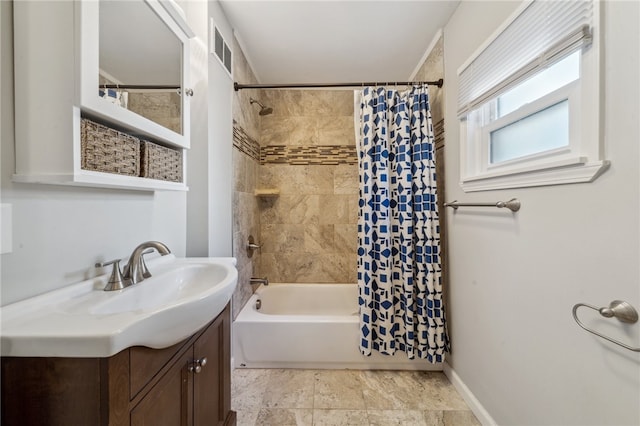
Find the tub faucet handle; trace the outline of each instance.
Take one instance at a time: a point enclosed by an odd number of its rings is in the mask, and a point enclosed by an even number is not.
[[[247,247],[248,250],[251,250],[260,249],[261,245],[257,244],[253,236],[251,234],[248,238]]]
[[[251,279],[250,277],[250,284],[262,284],[266,286],[269,285],[269,281],[267,277],[259,278],[252,277]]]
[[[104,291],[108,291],[121,290],[131,285],[131,280],[123,278],[120,268],[119,263],[122,259],[116,259],[106,262],[100,262],[95,264],[95,268],[101,268],[109,265],[113,265],[112,272],[107,284],[104,289]]]
[[[260,249],[261,246],[257,243],[252,235],[251,234],[248,238],[246,249],[248,257],[250,258],[252,257],[255,250]]]

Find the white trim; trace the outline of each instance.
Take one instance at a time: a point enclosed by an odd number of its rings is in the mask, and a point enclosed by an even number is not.
[[[188,39],[194,38],[195,34],[188,24],[186,20],[184,12],[180,6],[173,0],[157,0],[160,4],[172,18]]]
[[[32,183],[89,187],[149,191],[161,190],[184,191],[190,190],[184,183],[173,182],[133,176],[129,176],[98,172],[86,170],[75,173],[45,174],[15,174],[11,177],[13,182],[22,183]]]
[[[442,36],[443,32],[441,28],[437,30],[437,31],[431,41],[422,57],[417,64],[414,70],[408,79],[408,81],[413,81],[421,68],[424,64],[428,57],[431,53],[437,43]]]
[[[527,170],[534,170],[540,168],[548,168],[547,164],[553,166],[550,162],[551,157],[563,158],[580,149],[580,131],[575,122],[579,120],[576,116],[580,110],[580,106],[576,99],[578,95],[577,83],[573,82],[555,91],[533,101],[504,116],[497,119],[480,128],[481,152],[483,157],[487,162],[483,162],[481,173],[483,177],[489,177],[495,174],[510,174],[519,172],[519,165],[523,163],[532,165]],[[496,163],[489,163],[489,156],[492,132],[532,116],[546,109],[563,102],[569,102],[568,115],[568,144],[554,149],[536,152]],[[541,162],[542,166],[536,167]]]
[[[497,423],[479,401],[449,364],[445,362],[443,365],[443,372],[467,404],[478,420],[483,426],[495,426]]]
[[[572,161],[567,159],[566,163],[574,163],[561,165],[552,168],[530,171],[524,171],[518,174],[512,174],[486,177],[486,176],[461,181],[460,185],[464,192],[469,192],[500,189],[542,186],[576,183],[592,182],[605,171],[606,171],[610,164],[607,160],[588,163],[583,163],[584,157]]]

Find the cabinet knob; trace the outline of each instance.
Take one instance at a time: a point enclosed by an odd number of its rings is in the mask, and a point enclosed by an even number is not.
[[[189,365],[188,370],[189,372],[193,372],[196,374],[200,373],[202,371],[202,367],[204,367],[207,363],[207,359],[208,358],[204,357],[203,358],[194,360],[192,364]]]

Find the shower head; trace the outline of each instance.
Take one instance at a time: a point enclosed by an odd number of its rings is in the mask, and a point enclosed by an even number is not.
[[[265,107],[263,104],[256,100],[252,98],[250,98],[250,104],[254,104],[254,103],[258,104],[261,108],[260,112],[259,110],[259,115],[262,116],[268,115],[272,113],[273,113],[273,108],[269,107]]]

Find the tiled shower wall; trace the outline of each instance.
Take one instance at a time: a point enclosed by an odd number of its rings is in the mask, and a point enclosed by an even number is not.
[[[356,265],[358,178],[353,118],[353,93],[349,91],[279,90],[264,90],[263,97],[265,104],[273,108],[273,114],[261,118],[260,139],[263,163],[260,168],[258,186],[267,189],[279,189],[279,197],[261,198],[260,205],[261,272],[274,282],[325,283],[356,282]]]
[[[426,59],[421,65],[414,78],[414,81],[436,81],[444,77],[443,39],[442,36],[435,42],[433,47]],[[435,86],[429,86],[429,95],[432,118],[434,125],[442,121],[444,117],[443,112],[444,105],[443,104],[444,91],[446,87],[446,81],[442,88]],[[438,138],[438,132],[436,132],[436,138]]]
[[[250,276],[267,276],[271,282],[356,282],[358,177],[353,115],[353,92],[348,90],[243,90],[236,93],[233,106],[234,128],[234,255],[238,260],[239,280],[234,299],[234,318],[251,295]],[[444,142],[442,106],[443,89],[431,86],[430,97],[439,165],[443,164]],[[440,38],[418,72],[414,80],[436,80],[443,77],[443,52]],[[234,81],[256,83],[255,77],[236,43],[234,63]],[[253,235],[263,247],[251,258],[247,257],[245,248],[248,235]],[[274,110],[271,115],[258,116],[259,108],[248,103],[251,96]],[[255,189],[278,189],[278,197],[255,197]],[[439,181],[440,205],[444,199],[444,183]],[[440,168],[438,177],[444,176]],[[244,139],[244,146],[238,139]]]
[[[250,97],[260,98],[259,92],[248,90],[235,92],[233,103],[234,135],[233,164],[234,176],[233,183],[234,187],[233,194],[233,255],[237,259],[238,279],[238,284],[233,296],[233,310],[232,314],[234,319],[252,294],[252,289],[248,280],[259,273],[260,251],[255,252],[252,257],[248,257],[246,247],[249,235],[253,235],[258,240],[260,232],[258,201],[254,195],[259,170],[259,121],[258,108],[250,103]],[[256,83],[255,77],[238,44],[234,38],[234,54],[233,58],[234,80],[246,83]]]

